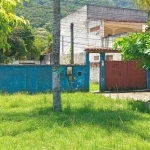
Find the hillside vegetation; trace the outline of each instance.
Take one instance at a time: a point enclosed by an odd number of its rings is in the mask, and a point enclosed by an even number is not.
[[[18,9],[17,11],[18,15],[20,15],[29,20],[33,28],[44,28],[51,32],[52,28],[53,9],[53,5],[52,0],[30,0],[30,2],[25,2],[24,7],[24,9]],[[135,8],[134,4],[133,4],[132,0],[61,0],[61,10],[62,14],[61,16],[63,17],[78,9],[87,4],[90,4],[108,6],[120,7],[129,8]]]

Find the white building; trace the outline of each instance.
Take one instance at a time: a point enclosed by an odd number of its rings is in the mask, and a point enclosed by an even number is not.
[[[143,32],[145,26],[148,19],[148,14],[143,11],[132,9],[121,8],[107,7],[92,5],[87,5],[73,13],[61,19],[61,63],[65,63],[67,61],[64,61],[63,55],[66,57],[67,54],[69,54],[71,45],[70,34],[70,24],[73,23],[74,25],[74,50],[75,60],[74,58],[75,63],[84,63],[84,52],[85,48],[90,47],[107,47],[112,48],[113,42],[115,39],[119,37],[128,35],[129,33],[136,32]],[[119,54],[112,54],[108,53],[110,54],[106,54],[106,60],[121,60],[121,55]],[[93,62],[98,62],[99,60],[99,54],[91,54],[90,57],[90,61]]]

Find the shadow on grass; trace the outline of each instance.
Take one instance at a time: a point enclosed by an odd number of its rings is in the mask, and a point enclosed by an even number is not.
[[[133,110],[125,110],[117,109],[119,110],[102,109],[98,109],[96,110],[91,107],[91,105],[86,105],[82,108],[77,108],[71,109],[69,105],[61,112],[53,112],[52,108],[51,107],[47,107],[35,108],[34,110],[26,112],[15,113],[15,112],[6,113],[2,113],[1,117],[0,118],[0,122],[10,122],[16,124],[19,122],[23,122],[24,127],[14,134],[11,134],[7,132],[3,132],[3,136],[9,135],[12,136],[16,136],[17,134],[21,134],[24,132],[32,132],[42,127],[43,128],[48,128],[50,129],[59,126],[63,128],[74,126],[82,127],[82,125],[98,126],[105,130],[109,135],[113,133],[111,132],[115,130],[122,132],[124,132],[130,134],[134,132],[129,126],[132,126],[133,122],[136,121],[142,122],[143,121],[149,121],[148,117],[144,117],[140,114],[133,111],[136,108],[142,112],[144,112],[144,108],[145,108],[144,104],[141,102],[132,102],[128,104],[130,104]],[[139,132],[138,135],[147,140],[150,140],[150,137],[144,134]],[[142,105],[141,111],[140,109],[139,109],[141,106]]]
[[[149,113],[150,111],[148,109],[147,103],[143,101],[138,100],[136,101],[129,101],[128,104],[133,111],[135,111],[135,110],[142,113]]]

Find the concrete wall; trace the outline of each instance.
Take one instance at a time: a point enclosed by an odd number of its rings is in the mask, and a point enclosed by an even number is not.
[[[27,91],[31,93],[51,91],[52,89],[52,66],[48,65],[1,65],[0,68],[0,91],[5,92],[11,93],[18,92]],[[89,89],[89,83],[88,78],[89,74],[87,70],[87,66],[83,65],[76,65],[72,66],[73,68],[73,74],[71,78],[67,75],[67,66],[63,65],[62,65],[58,71],[59,72],[56,72],[60,74],[61,86],[61,90],[64,91],[88,91]],[[73,80],[68,80],[71,79]]]
[[[99,63],[92,62],[94,63],[90,63],[90,82],[93,83],[99,83],[100,75],[100,67]]]
[[[98,46],[101,44],[101,40],[98,34],[95,37],[95,32],[92,32],[92,34],[90,34],[90,28],[95,27],[95,25],[99,25],[99,27],[102,23],[102,21],[97,21],[99,22],[90,21],[90,23],[87,19],[87,6],[84,6],[84,7],[62,19],[61,20],[61,42],[60,46],[61,50],[61,63],[63,64],[70,63],[68,62],[69,54],[68,56],[66,55],[70,53],[71,42],[70,37],[71,37],[70,28],[70,24],[73,23],[74,23],[74,47],[75,63],[77,64],[84,63],[85,57],[85,55],[84,50],[89,46]],[[91,62],[93,57],[99,55],[97,54],[90,54],[90,60]],[[80,53],[84,53],[83,55]],[[77,57],[78,56],[80,57]]]
[[[70,52],[71,43],[70,36],[71,38],[70,28],[70,24],[73,23],[74,23],[74,52],[76,53],[83,52],[87,44],[87,28],[86,30],[87,22],[87,6],[85,6],[80,9],[69,15],[68,16],[61,19],[61,43],[60,48],[61,46],[61,52],[68,53]]]

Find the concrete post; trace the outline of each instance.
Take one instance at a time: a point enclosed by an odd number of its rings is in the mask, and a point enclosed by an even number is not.
[[[100,91],[100,92],[104,92],[105,88],[105,53],[100,53],[100,89],[99,87]]]
[[[86,74],[85,78],[86,82],[85,81],[86,87],[85,85],[86,89],[84,90],[89,91],[89,87],[90,77],[90,64],[89,57],[89,53],[86,53]]]
[[[71,36],[71,57],[70,64],[74,64],[74,24],[72,22],[70,26]]]

